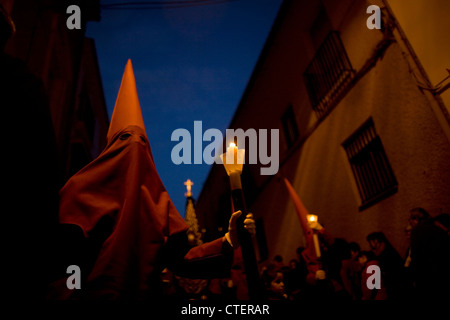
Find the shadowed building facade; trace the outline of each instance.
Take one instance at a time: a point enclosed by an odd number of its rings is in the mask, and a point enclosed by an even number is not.
[[[83,10],[84,16],[80,30],[69,30],[66,26],[68,1],[53,1],[1,0],[0,5],[0,93],[5,130],[10,136],[4,147],[6,164],[3,179],[5,186],[4,198],[10,205],[2,223],[5,230],[2,249],[4,260],[2,272],[5,276],[4,290],[10,299],[41,299],[46,296],[47,284],[64,275],[68,264],[61,263],[62,256],[72,253],[64,238],[69,233],[58,225],[57,219],[59,198],[58,193],[65,180],[87,163],[102,150],[106,142],[106,132],[108,128],[108,120],[94,43],[91,39],[86,39],[84,35],[86,20],[98,19],[98,2],[90,1],[90,7],[85,6],[86,2],[77,2]],[[32,280],[28,275],[31,267],[35,275]]]
[[[365,237],[372,232],[382,230],[400,254],[404,254],[408,244],[404,231],[411,208],[420,206],[427,209],[433,216],[450,210],[448,191],[450,187],[450,120],[443,97],[446,91],[428,90],[426,85],[436,85],[439,81],[429,79],[388,2],[351,0],[339,1],[284,1],[229,127],[233,129],[278,129],[280,133],[279,147],[280,167],[278,174],[273,176],[260,176],[260,165],[243,165],[242,182],[249,210],[256,218],[259,262],[263,263],[279,253],[286,260],[297,258],[296,249],[305,243],[297,215],[281,178],[286,177],[292,184],[309,211],[319,216],[319,221],[335,237],[358,242],[362,248],[369,248]],[[213,238],[224,230],[231,212],[228,176],[221,165],[214,164],[197,201],[196,211],[200,226],[208,230],[205,236]],[[365,11],[371,3],[381,7],[382,26],[380,30],[366,28],[366,22],[370,15]],[[442,61],[441,68],[444,80],[447,61]],[[440,48],[429,47],[429,55]]]
[[[103,149],[106,143],[106,133],[108,129],[109,122],[94,40],[85,37],[86,25],[87,21],[100,21],[100,6],[98,1],[59,1],[43,0],[37,1],[21,0],[5,1],[11,9],[11,17],[16,29],[14,36],[9,39],[5,49],[5,53],[24,62],[32,75],[41,80],[43,83],[48,102],[57,145],[59,168],[61,178],[63,182],[97,156]],[[81,29],[68,29],[66,22],[70,15],[66,12],[68,5],[79,5],[81,13]]]

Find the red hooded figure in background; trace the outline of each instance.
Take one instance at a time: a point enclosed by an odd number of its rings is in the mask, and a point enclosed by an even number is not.
[[[181,276],[199,278],[223,277],[229,274],[233,253],[232,247],[225,237],[189,250],[186,232],[188,226],[173,204],[157,172],[143,122],[131,61],[128,60],[116,102],[107,137],[108,141],[105,150],[93,161],[72,177],[61,190],[59,215],[61,224],[78,225],[90,247],[84,256],[90,256],[90,263],[84,263],[81,271],[83,278],[81,290],[75,290],[81,299],[135,299],[154,298],[159,296],[160,273],[163,267],[167,267]]]

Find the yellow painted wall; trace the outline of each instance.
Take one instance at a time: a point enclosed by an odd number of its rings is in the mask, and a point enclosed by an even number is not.
[[[297,215],[280,177],[285,177],[290,180],[310,212],[318,215],[321,223],[336,237],[358,242],[364,250],[369,248],[365,237],[372,231],[383,231],[402,256],[408,245],[404,232],[411,207],[423,206],[432,216],[443,212],[450,213],[450,145],[431,107],[429,99],[419,89],[398,43],[392,43],[374,67],[357,82],[327,117],[316,127],[318,119],[311,107],[302,74],[316,52],[308,32],[320,8],[320,1],[292,1],[291,7],[285,14],[283,22],[278,24],[276,36],[271,38],[269,45],[262,56],[232,122],[232,128],[276,128],[280,130],[280,160],[282,165],[278,176],[270,178],[257,176],[258,166],[246,166],[244,170],[251,170],[260,193],[250,209],[257,218],[263,218],[269,250],[269,260],[278,254],[282,255],[286,263],[292,258],[296,258],[296,248],[304,244],[303,235]],[[376,129],[398,182],[398,192],[360,212],[359,194],[342,143],[360,127],[371,116]],[[331,1],[323,0],[333,30],[338,30],[352,65],[357,73],[362,68],[383,36],[382,31],[366,29],[368,1],[359,0]],[[303,145],[293,152],[287,148],[280,118],[290,104],[293,108]],[[213,169],[197,206],[205,207],[209,201],[211,209],[219,191],[212,189],[213,182],[221,177]],[[382,6],[382,1],[373,1],[378,4]]]
[[[450,8],[450,1],[444,0],[415,0],[411,1],[405,0],[389,0],[388,2],[420,61],[429,77],[432,84],[435,85],[449,75],[445,68],[450,69],[450,20],[449,16]],[[447,89],[441,96],[448,110],[450,111],[450,89]]]

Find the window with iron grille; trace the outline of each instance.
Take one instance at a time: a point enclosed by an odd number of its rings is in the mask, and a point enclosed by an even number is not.
[[[288,148],[291,147],[298,138],[299,137],[299,133],[297,125],[295,118],[295,115],[291,104],[284,113],[281,118],[284,133],[286,140],[286,141]]]
[[[355,178],[362,201],[360,209],[363,209],[379,201],[396,192],[398,184],[388,160],[381,141],[375,130],[373,120],[371,118],[365,123],[350,137],[342,144],[346,152]]]
[[[303,74],[309,97],[313,108],[319,117],[325,116],[333,105],[337,101],[352,78],[354,73],[346,52],[338,33],[332,30],[327,36],[317,51],[314,57]]]

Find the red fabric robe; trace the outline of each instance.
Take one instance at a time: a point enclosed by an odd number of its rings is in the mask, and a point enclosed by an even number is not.
[[[137,126],[129,126],[111,138],[109,143],[100,156],[73,176],[62,189],[59,214],[61,223],[78,225],[87,239],[97,233],[103,236],[100,250],[81,290],[81,296],[86,298],[115,299],[125,298],[138,299],[158,296],[160,270],[166,265],[183,276],[202,277],[221,277],[228,274],[232,258],[230,246],[221,239],[194,248],[187,252],[188,245],[185,231],[189,228],[174,206],[156,170],[149,143],[144,130]]]

